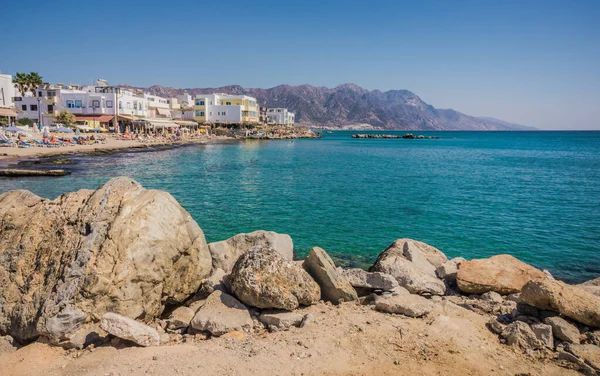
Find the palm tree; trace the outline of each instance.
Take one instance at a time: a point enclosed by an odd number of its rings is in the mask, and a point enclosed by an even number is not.
[[[18,72],[13,79],[13,83],[14,83],[16,89],[20,92],[22,96],[25,96],[25,94],[29,89],[28,75],[24,73],[20,73]]]
[[[32,72],[27,75],[27,81],[29,90],[33,92],[35,97],[35,92],[37,88],[41,86],[43,82],[42,77],[36,72]]]

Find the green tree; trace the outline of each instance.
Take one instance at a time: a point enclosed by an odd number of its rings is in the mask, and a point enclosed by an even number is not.
[[[19,125],[23,125],[32,126],[34,123],[34,121],[26,117],[18,120],[17,123]]]
[[[41,86],[43,82],[42,77],[36,72],[32,72],[27,75],[27,79],[29,90],[33,92],[35,97],[35,92],[37,88]]]
[[[73,114],[66,110],[62,110],[55,118],[56,122],[59,123],[63,124],[68,127],[72,126],[75,121],[75,118]]]
[[[18,72],[13,79],[13,82],[16,89],[24,96],[25,94],[29,89],[29,85],[28,76],[26,73],[22,73]]]

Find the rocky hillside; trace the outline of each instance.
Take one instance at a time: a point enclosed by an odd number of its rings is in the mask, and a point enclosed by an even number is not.
[[[307,85],[294,86],[282,85],[268,89],[246,88],[236,85],[213,88],[191,88],[183,89],[169,88],[157,85],[142,89],[156,95],[171,97],[185,91],[193,95],[212,93],[244,94],[256,97],[260,104],[269,107],[285,107],[295,112],[297,122],[319,126],[340,127],[355,124],[369,124],[375,127],[386,129],[429,130],[531,130],[536,129],[491,118],[469,116],[451,109],[437,109],[425,102],[415,94],[406,90],[392,90],[385,92],[377,90],[370,91],[353,84],[343,84],[334,88],[318,87]]]

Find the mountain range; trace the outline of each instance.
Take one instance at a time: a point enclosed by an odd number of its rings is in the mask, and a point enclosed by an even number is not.
[[[261,106],[287,108],[296,114],[296,122],[314,126],[331,128],[366,127],[371,126],[378,129],[423,130],[534,130],[535,128],[486,117],[476,117],[467,115],[451,109],[437,109],[425,102],[415,94],[406,90],[370,91],[355,84],[343,84],[333,88],[304,85],[294,86],[282,85],[267,89],[255,88],[244,88],[238,85],[233,85],[215,88],[195,88],[179,89],[156,85],[146,88],[136,87],[152,94],[169,98],[185,92],[192,95],[201,94],[222,93],[254,96]],[[133,88],[129,84],[120,86]]]

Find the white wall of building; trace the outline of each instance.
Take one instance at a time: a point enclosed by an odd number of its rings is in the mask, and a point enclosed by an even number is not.
[[[293,125],[295,122],[295,114],[289,111],[285,108],[269,108],[267,111],[267,123],[271,124],[282,125]]]
[[[15,89],[14,85],[12,81],[12,76],[5,74],[0,74],[0,107],[11,108],[13,107],[13,97],[15,97]]]

